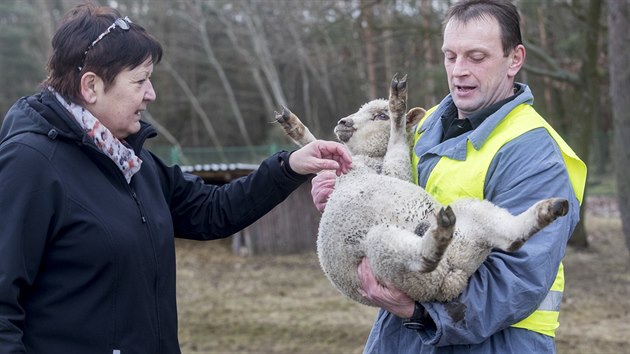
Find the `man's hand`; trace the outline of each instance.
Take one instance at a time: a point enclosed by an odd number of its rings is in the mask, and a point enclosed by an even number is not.
[[[289,158],[289,164],[291,169],[295,172],[302,175],[318,173],[323,170],[334,170],[338,176],[349,171],[352,165],[352,159],[348,151],[345,146],[339,143],[328,141],[316,140],[293,152]]]
[[[312,186],[311,191],[313,202],[318,211],[323,212],[325,208],[330,195],[333,191],[335,186],[336,180],[336,174],[332,171],[322,171],[314,177],[311,181]]]
[[[373,273],[371,267],[367,258],[363,258],[358,268],[358,276],[361,287],[359,291],[364,297],[375,305],[380,307],[401,318],[408,318],[412,317],[414,310],[414,300],[401,291],[397,289],[390,284],[382,284],[378,282]]]

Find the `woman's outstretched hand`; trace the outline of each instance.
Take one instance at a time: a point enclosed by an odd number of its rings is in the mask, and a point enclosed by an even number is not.
[[[337,176],[347,173],[352,166],[352,158],[346,147],[342,144],[330,141],[316,140],[295,151],[290,155],[289,162],[290,168],[298,174],[315,174],[325,170],[334,170]]]

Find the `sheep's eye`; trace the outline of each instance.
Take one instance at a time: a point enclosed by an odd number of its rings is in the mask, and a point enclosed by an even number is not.
[[[372,119],[377,120],[388,120],[389,118],[389,117],[386,113],[380,112],[382,113],[379,113]]]

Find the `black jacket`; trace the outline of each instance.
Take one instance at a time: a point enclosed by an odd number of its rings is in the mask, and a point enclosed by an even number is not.
[[[110,354],[117,350],[122,354],[180,353],[177,331],[174,236],[203,240],[222,238],[230,235],[252,223],[282,201],[308,177],[296,174],[288,168],[288,153],[282,152],[267,159],[250,175],[220,187],[206,184],[199,178],[184,173],[177,167],[168,167],[153,154],[142,148],[145,139],[155,135],[154,129],[145,123],[138,133],[126,139],[143,161],[142,166],[129,185],[116,165],[87,138],[72,117],[48,91],[18,100],[8,113],[0,132],[0,353],[93,354]]]

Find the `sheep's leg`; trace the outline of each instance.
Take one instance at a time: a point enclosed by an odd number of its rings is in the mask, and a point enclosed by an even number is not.
[[[408,92],[407,85],[407,77],[406,75],[399,79],[395,76],[392,78],[389,95],[389,108],[391,127],[390,143],[393,139],[398,143],[402,142],[404,144],[406,141],[406,123],[407,101]]]
[[[463,202],[468,210],[464,211],[456,206],[457,202],[452,205],[459,216],[466,214],[466,220],[460,223],[460,227],[470,230],[475,229],[479,231],[479,236],[487,241],[490,246],[509,252],[513,252],[517,250],[535,234],[558,218],[568,213],[569,205],[567,199],[555,198],[541,200],[521,214],[514,216],[504,209],[494,206],[489,208],[491,204],[485,201],[477,201],[478,203]],[[461,226],[470,222],[472,225]]]
[[[518,238],[505,247],[505,251],[513,252],[519,249],[528,239],[539,231],[553,222],[559,217],[564,216],[568,213],[569,205],[567,199],[553,198],[549,199],[543,200],[535,204],[526,211],[517,216],[517,219],[523,223],[522,228],[520,232],[522,236]]]
[[[307,127],[301,122],[299,118],[283,105],[283,109],[282,113],[275,112],[276,116],[275,115],[276,120],[281,126],[285,132],[297,145],[302,146],[306,145],[311,142],[316,140],[316,139]]]
[[[376,275],[382,278],[398,283],[402,280],[397,279],[410,271],[415,272],[427,273],[433,271],[439,263],[452,239],[455,228],[456,217],[451,208],[447,207],[440,210],[436,216],[436,223],[421,235],[390,225],[381,224],[372,228],[366,236],[366,254],[373,268]]]
[[[389,98],[389,109],[391,128],[387,151],[383,163],[383,174],[401,179],[407,181],[411,181],[411,166],[409,148],[407,141],[406,119],[408,90],[407,89],[407,75],[400,79],[394,76],[391,82]]]
[[[456,217],[453,211],[450,207],[440,209],[436,216],[436,225],[423,234],[417,234],[424,239],[426,249],[420,250],[421,255],[420,259],[410,264],[410,271],[429,272],[433,271],[441,260],[446,250],[452,239],[455,228]]]

